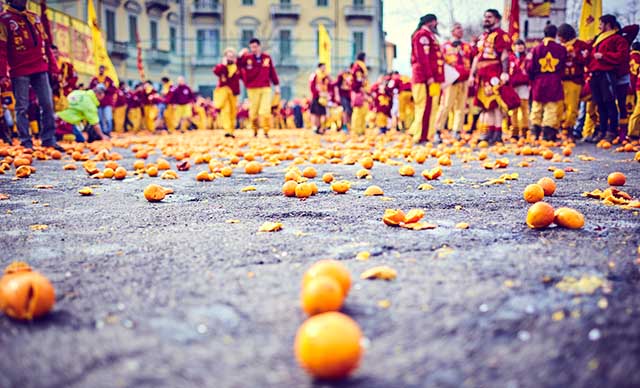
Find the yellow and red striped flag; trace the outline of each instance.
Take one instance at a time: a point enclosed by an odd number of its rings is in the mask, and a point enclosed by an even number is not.
[[[146,74],[145,74],[143,58],[142,53],[142,47],[138,31],[136,31],[136,37],[137,59],[137,67],[141,81],[146,81]]]
[[[508,34],[511,39],[512,43],[519,39],[520,35],[520,9],[518,0],[510,0],[510,4],[508,3],[505,11],[506,17],[508,21]]]

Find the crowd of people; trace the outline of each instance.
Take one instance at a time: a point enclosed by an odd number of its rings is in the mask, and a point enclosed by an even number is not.
[[[640,42],[633,43],[638,33],[637,25],[622,27],[613,15],[600,17],[600,34],[589,43],[577,39],[575,29],[569,24],[545,26],[543,39],[530,49],[523,40],[513,41],[501,27],[501,15],[496,9],[484,12],[483,34],[466,42],[462,25],[454,23],[450,40],[440,43],[437,17],[432,14],[423,15],[411,39],[411,76],[392,72],[370,82],[365,52],[358,53],[353,64],[332,78],[322,62],[309,77],[309,97],[282,102],[279,78],[272,58],[262,50],[261,41],[253,38],[239,53],[229,47],[213,71],[218,80],[213,96],[201,96],[194,92],[180,75],[175,82],[165,76],[157,86],[147,79],[131,86],[123,82],[116,84],[102,65],[87,85],[81,83],[72,63],[61,57],[50,35],[47,20],[25,9],[26,0],[9,0],[9,6],[0,15],[0,89],[1,95],[0,138],[7,143],[16,135],[24,147],[33,148],[33,136],[39,136],[42,146],[60,148],[58,141],[68,139],[80,142],[108,139],[113,133],[163,130],[172,131],[222,128],[227,137],[235,138],[235,128],[249,128],[257,137],[261,128],[266,138],[272,128],[310,128],[319,134],[332,130],[363,134],[367,128],[376,128],[382,133],[392,130],[408,132],[418,144],[475,135],[491,144],[509,139],[556,140],[560,137],[597,142],[603,139],[621,142],[640,135],[640,83],[638,76],[640,65]],[[246,91],[246,99],[240,100],[242,83]]]

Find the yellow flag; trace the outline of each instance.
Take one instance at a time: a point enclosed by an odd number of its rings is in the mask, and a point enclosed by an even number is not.
[[[319,23],[318,29],[319,63],[323,63],[326,65],[327,73],[331,73],[331,39],[324,25]]]
[[[88,0],[88,23],[91,29],[93,49],[93,55],[96,68],[100,66],[105,66],[105,75],[109,76],[114,82],[116,86],[120,83],[114,66],[108,54],[102,34],[101,30],[100,30],[93,2],[93,0]]]
[[[583,0],[582,8],[579,27],[579,38],[584,41],[592,40],[599,32],[599,19],[602,15],[602,0]]]

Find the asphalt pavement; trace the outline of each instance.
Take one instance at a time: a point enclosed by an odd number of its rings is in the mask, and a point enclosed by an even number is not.
[[[0,202],[0,266],[21,259],[50,278],[57,291],[57,304],[47,317],[27,324],[0,316],[0,387],[303,387],[307,386],[394,387],[640,387],[640,218],[639,213],[580,196],[583,192],[607,188],[607,174],[619,170],[627,176],[626,193],[640,198],[640,163],[632,161],[634,153],[619,153],[580,143],[568,162],[551,162],[535,156],[530,168],[517,165],[530,156],[507,154],[511,164],[506,169],[486,170],[478,160],[465,163],[456,157],[430,191],[417,190],[425,181],[419,171],[437,166],[435,157],[415,166],[416,177],[400,177],[397,166],[375,163],[370,180],[355,178],[359,165],[315,164],[320,176],[328,171],[353,183],[348,194],[338,195],[318,179],[319,195],[303,200],[283,197],[281,190],[286,163],[265,169],[261,175],[248,175],[238,167],[232,177],[197,183],[195,175],[207,165],[195,165],[176,180],[131,176],[122,181],[90,179],[81,167],[76,171],[61,170],[69,160],[34,162],[37,172],[27,179],[12,180],[13,174],[0,175],[0,192],[11,197]],[[355,283],[342,310],[358,322],[366,337],[366,350],[359,369],[348,380],[335,384],[313,381],[296,363],[293,351],[294,335],[306,317],[299,306],[300,281],[306,268],[323,257],[341,260],[350,270]],[[582,212],[587,220],[584,229],[530,230],[525,223],[528,206],[521,197],[524,187],[551,173],[550,166],[575,169],[557,182],[557,192],[547,201],[555,207],[570,206]],[[414,231],[386,226],[381,221],[385,208],[425,209],[425,220],[439,225],[435,230]],[[376,265],[388,265],[399,273],[394,281],[359,280],[360,273]],[[142,194],[144,187],[153,181],[176,191],[161,203],[147,203]],[[281,221],[282,232],[256,233],[263,221]],[[373,183],[384,189],[385,197],[365,197],[362,192]],[[483,184],[506,173],[519,173],[518,179],[499,184]],[[131,150],[117,149],[125,158],[119,162],[130,170],[135,159]],[[94,196],[80,197],[78,188],[93,185]],[[355,259],[363,250],[371,254],[368,260]],[[578,160],[580,154],[596,157],[593,161]],[[456,229],[459,222],[469,223],[469,230]],[[32,225],[47,225],[45,230],[32,230]],[[240,191],[254,185],[256,191]]]

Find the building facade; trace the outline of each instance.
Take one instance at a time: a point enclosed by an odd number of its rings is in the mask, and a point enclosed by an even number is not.
[[[220,59],[226,46],[238,49],[246,46],[253,36],[261,40],[264,50],[272,56],[281,79],[283,99],[308,95],[308,77],[316,67],[318,59],[318,26],[323,23],[332,39],[332,74],[349,66],[359,50],[367,53],[371,77],[375,77],[387,69],[384,33],[382,29],[383,0],[139,0],[94,0],[108,49],[121,80],[132,83],[139,81],[136,44],[138,36],[143,50],[143,60],[147,77],[157,83],[163,75],[174,78],[181,74],[203,95],[210,96],[217,81],[210,70]],[[49,0],[49,6],[86,21],[86,0]]]
[[[521,29],[520,34],[521,38],[525,40],[535,40],[542,39],[544,35],[544,28],[549,23],[559,26],[561,24],[566,22],[567,16],[567,0],[520,0],[520,25]],[[549,1],[551,3],[550,8],[550,13],[548,17],[537,17],[529,16],[528,9],[528,3],[542,3],[545,1]],[[508,0],[504,3],[506,4],[511,2]]]

